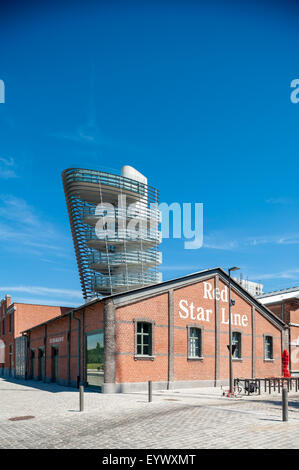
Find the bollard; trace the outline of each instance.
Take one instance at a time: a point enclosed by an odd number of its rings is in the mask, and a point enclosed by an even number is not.
[[[148,401],[151,402],[152,402],[152,381],[148,381]]]
[[[284,386],[282,389],[282,417],[283,421],[288,421],[288,391],[287,387]]]
[[[80,384],[79,389],[79,398],[80,412],[84,411],[84,385],[82,384]]]

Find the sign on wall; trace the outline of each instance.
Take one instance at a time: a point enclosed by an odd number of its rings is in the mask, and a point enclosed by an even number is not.
[[[179,302],[179,314],[180,318],[200,321],[207,322],[211,322],[214,314],[214,310],[195,305],[194,302],[187,299],[181,299]],[[224,303],[228,303],[228,289],[226,285],[223,289],[217,288],[213,288],[212,284],[208,282],[204,282],[204,293],[203,298],[213,300],[220,300]],[[238,326],[247,327],[249,323],[247,315],[241,313],[231,312],[231,320],[233,326]],[[229,324],[229,318],[228,307],[221,307],[220,312],[220,320],[222,324]]]
[[[50,338],[49,341],[50,344],[63,342],[64,341],[64,337],[62,336],[63,337],[58,337]]]

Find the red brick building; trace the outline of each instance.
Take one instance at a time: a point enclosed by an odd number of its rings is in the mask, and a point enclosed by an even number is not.
[[[156,388],[227,385],[229,372],[228,349],[228,274],[219,267],[139,289],[94,300],[59,316],[27,330],[27,372],[29,377],[46,381],[56,381],[64,385],[76,385],[79,380],[91,386],[100,386],[103,392],[118,392],[145,389],[148,380],[152,380]],[[232,298],[232,320],[233,342],[236,346],[233,359],[233,377],[255,377],[280,376],[282,372],[281,355],[282,349],[288,348],[289,329],[282,320],[233,280],[231,280]]]
[[[0,360],[0,376],[7,376],[24,375],[24,345],[22,341],[22,331],[62,314],[69,310],[69,308],[56,306],[36,305],[12,302],[11,298],[8,294],[0,303],[0,345],[1,349]],[[19,366],[20,370],[15,373]]]

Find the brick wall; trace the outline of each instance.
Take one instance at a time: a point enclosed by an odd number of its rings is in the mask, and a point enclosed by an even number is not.
[[[216,285],[215,277],[208,280],[174,290],[174,381],[226,381],[229,373],[228,350],[229,339],[228,326],[228,287],[220,280],[215,293]],[[117,366],[116,383],[126,382],[167,381],[168,377],[168,293],[130,304],[116,309]],[[281,330],[264,318],[260,312],[253,308],[251,303],[232,288],[231,297],[235,300],[235,304],[232,308],[232,331],[240,332],[242,340],[242,358],[233,360],[233,372],[235,377],[260,377],[281,375]],[[154,356],[151,360],[137,359],[134,354],[135,340],[133,319],[154,320]],[[188,327],[197,327],[202,329],[202,359],[188,359]],[[264,334],[272,335],[273,339],[274,357],[272,361],[266,361],[264,357]],[[218,348],[218,362],[216,365],[216,352]]]
[[[71,309],[64,307],[26,304],[22,303],[11,303],[11,299],[9,295],[0,303],[0,339],[4,341],[5,345],[5,364],[0,366],[4,370],[8,373],[14,375],[15,359],[15,347],[14,340],[21,335],[22,331],[26,330],[60,315]],[[5,332],[3,335],[3,319],[5,323]],[[12,349],[12,363],[10,359],[10,352]]]
[[[53,348],[58,349],[58,382],[64,385],[72,385],[76,384],[79,369],[78,364],[78,332],[79,328],[77,318],[80,320],[81,329],[80,344],[82,355],[80,362],[81,376],[81,380],[85,380],[85,334],[98,329],[103,328],[103,305],[100,303],[97,304],[86,308],[83,315],[83,311],[74,312],[74,319],[71,315],[66,315],[60,319],[59,318],[31,330],[29,334],[30,339],[29,348],[29,357],[32,358],[32,351],[35,351],[35,377],[39,377],[39,366],[37,360],[39,349],[44,348],[46,354],[45,379],[47,381],[53,380],[54,366]],[[29,376],[32,376],[32,360],[29,360]]]
[[[150,380],[159,382],[168,381],[168,294],[162,294],[147,300],[138,302],[122,307],[116,309],[116,382],[142,382]],[[135,330],[134,319],[154,321],[154,346],[153,350],[154,360],[138,359],[135,356]]]

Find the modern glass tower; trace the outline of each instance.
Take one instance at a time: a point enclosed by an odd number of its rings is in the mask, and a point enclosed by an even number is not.
[[[74,168],[63,170],[62,177],[73,239],[83,294],[85,300],[100,295],[108,295],[163,281],[158,268],[162,261],[158,246],[161,241],[161,233],[159,229],[161,215],[158,209],[159,199],[158,190],[147,185],[147,178],[130,166],[123,166],[120,176],[100,171]]]

